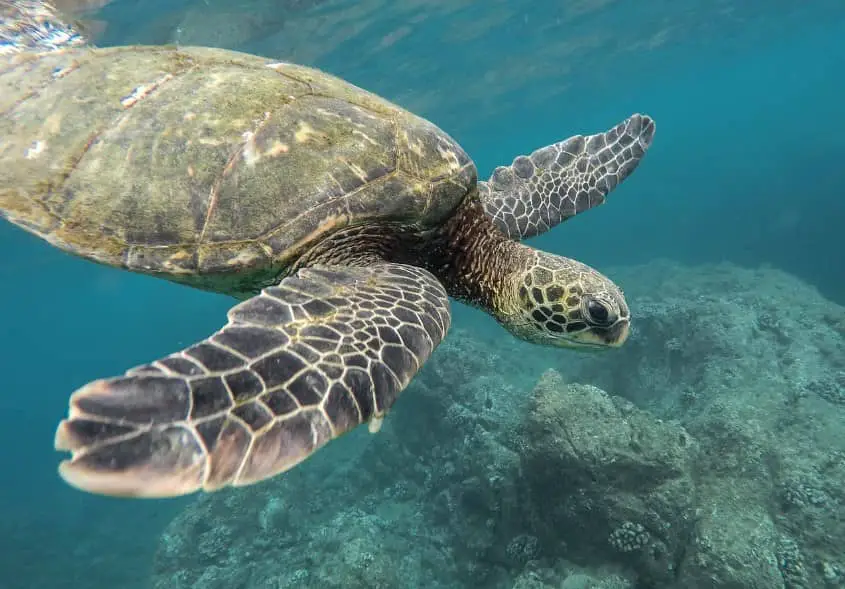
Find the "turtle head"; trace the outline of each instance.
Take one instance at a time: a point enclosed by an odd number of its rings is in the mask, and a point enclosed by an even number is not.
[[[622,346],[629,334],[630,312],[622,292],[616,284],[589,266],[571,259],[543,252],[532,250],[526,258],[514,268],[494,312],[499,322],[515,336],[533,343],[561,347],[598,350]]]

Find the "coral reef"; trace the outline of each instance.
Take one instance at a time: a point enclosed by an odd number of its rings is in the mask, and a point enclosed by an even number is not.
[[[614,371],[591,358],[582,361],[573,378],[596,385],[631,400],[663,419],[679,421],[701,446],[695,464],[697,522],[678,572],[684,587],[798,588],[843,586],[841,546],[845,543],[845,454],[845,414],[841,400],[845,362],[845,310],[823,299],[815,289],[781,272],[767,268],[753,270],[727,265],[685,269],[666,262],[614,274],[625,284],[637,318],[634,336],[617,357]]]
[[[772,269],[749,270],[727,265],[686,268],[665,263],[611,272],[625,287],[636,318],[631,342],[618,351],[589,357],[526,346],[486,325],[470,333],[456,328],[398,402],[376,436],[360,428],[285,475],[255,486],[202,496],[172,523],[160,543],[154,574],[155,589],[226,589],[378,587],[388,588],[601,589],[667,588],[704,589],[789,589],[845,587],[845,435],[845,406],[841,401],[845,363],[845,311],[795,279]]]
[[[695,444],[685,430],[676,424],[661,422],[624,399],[613,397],[593,386],[566,383],[558,373],[550,371],[539,382],[532,395],[532,405],[524,425],[527,442],[523,465],[532,498],[531,504],[542,511],[537,527],[546,545],[564,542],[567,557],[599,565],[609,559],[633,567],[640,577],[653,582],[673,580],[687,544],[694,518],[694,485],[690,470]]]

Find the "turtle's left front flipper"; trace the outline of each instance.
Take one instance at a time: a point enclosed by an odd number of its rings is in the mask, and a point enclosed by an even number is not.
[[[489,181],[479,183],[480,196],[485,210],[500,229],[513,239],[522,240],[542,233],[573,216],[603,203],[609,193],[635,170],[651,144],[655,130],[654,120],[645,115],[635,114],[608,131],[590,136],[574,136],[564,141],[536,150],[529,156],[518,156],[510,166],[496,168]]]
[[[125,376],[92,382],[72,395],[68,419],[61,422],[56,434],[56,448],[73,453],[60,467],[61,476],[73,486],[91,492],[117,496],[163,497],[254,483],[292,468],[326,443],[362,423],[378,423],[445,335],[450,323],[449,302],[444,288],[431,273],[413,266],[386,263],[365,267],[317,267],[303,270],[231,309],[228,324],[210,337],[182,351],[127,372]]]

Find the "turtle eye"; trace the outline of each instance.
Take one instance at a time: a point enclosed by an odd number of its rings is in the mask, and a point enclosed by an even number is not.
[[[597,324],[605,324],[609,323],[610,315],[610,311],[605,304],[595,299],[590,299],[587,304],[587,309],[590,319]]]

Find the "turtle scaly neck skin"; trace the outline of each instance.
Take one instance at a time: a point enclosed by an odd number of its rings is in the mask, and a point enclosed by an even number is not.
[[[345,228],[327,237],[299,259],[289,272],[295,272],[298,268],[318,264],[363,266],[386,261],[403,263],[422,267],[434,274],[442,283],[451,297],[498,317],[497,309],[516,305],[515,301],[505,304],[508,297],[501,295],[512,290],[503,288],[513,277],[514,267],[524,267],[530,249],[506,237],[485,213],[477,194],[473,192],[441,227],[421,231],[411,226],[397,224],[361,225]]]
[[[450,296],[487,312],[515,337],[537,344],[595,350],[617,347],[626,341],[629,331],[630,313],[621,290],[610,280],[594,269],[575,260],[531,248],[511,239],[502,232],[485,212],[476,191],[472,192],[436,234],[420,241],[422,249],[415,257],[400,261],[423,266],[442,282]]]
[[[432,272],[444,285],[450,296],[465,303],[482,309],[495,316],[515,303],[504,296],[511,291],[505,287],[514,277],[514,268],[524,268],[529,256],[530,249],[505,236],[485,213],[477,194],[473,192],[446,222],[437,235],[430,238],[422,244],[425,250],[414,262]]]
[[[592,268],[574,260],[533,249],[507,237],[485,213],[477,192],[472,192],[441,226],[422,229],[411,225],[393,224],[356,225],[342,229],[326,237],[302,256],[286,273],[291,273],[302,267],[318,264],[356,266],[365,266],[388,262],[403,263],[425,268],[441,282],[451,297],[487,312],[516,337],[536,344],[597,350],[620,346],[628,337],[630,313],[622,293],[614,283]]]

